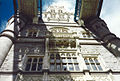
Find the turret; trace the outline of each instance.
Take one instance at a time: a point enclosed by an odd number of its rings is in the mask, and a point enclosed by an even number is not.
[[[11,48],[11,47],[13,44],[19,33],[19,31],[25,24],[23,20],[22,18],[21,20],[22,16],[21,18],[17,16],[12,16],[8,21],[7,26],[6,24],[6,29],[1,32],[0,37],[0,68],[2,64],[5,59],[5,57],[6,57],[8,53]]]

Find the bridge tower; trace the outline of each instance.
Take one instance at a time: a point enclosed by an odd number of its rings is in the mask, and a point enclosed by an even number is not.
[[[46,10],[42,12],[42,0],[18,0],[18,8],[14,3],[16,13],[8,21],[6,28],[0,35],[0,81],[57,81],[120,81],[120,61],[118,53],[119,53],[119,43],[117,43],[119,39],[115,35],[110,33],[104,21],[99,18],[100,11],[102,4],[102,0],[76,0],[75,16],[73,12],[71,12],[66,10],[65,6],[53,5],[49,6]],[[116,49],[118,51],[113,51]]]

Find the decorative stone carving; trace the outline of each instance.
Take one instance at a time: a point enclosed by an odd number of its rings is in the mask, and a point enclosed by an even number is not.
[[[23,80],[21,81],[43,81],[42,78],[42,76],[34,75],[36,76],[29,75],[25,75],[27,76],[23,76]],[[17,80],[20,81],[22,80]]]
[[[30,44],[32,45],[27,44],[29,45],[25,44],[27,45],[20,45],[19,48],[18,52],[21,54],[34,55],[44,55],[45,54],[45,50],[44,46],[45,48],[44,43],[37,45],[33,44],[35,45]]]
[[[50,81],[84,81],[83,76],[73,76],[68,74],[66,75],[52,75],[48,76],[50,77]]]
[[[68,28],[62,27],[52,27],[54,28],[50,28],[50,32],[53,34],[50,34],[54,37],[67,37],[71,38],[75,37],[77,33],[72,31],[72,33]]]
[[[48,21],[58,21],[59,22],[59,21],[67,21],[68,22],[70,21],[70,16],[73,15],[73,13],[67,12],[65,10],[64,7],[58,7],[58,6],[53,7],[53,6],[50,6],[49,9],[46,12],[43,13],[44,16],[44,18],[47,18]],[[57,8],[56,8],[57,7]],[[61,9],[62,8],[62,9]]]

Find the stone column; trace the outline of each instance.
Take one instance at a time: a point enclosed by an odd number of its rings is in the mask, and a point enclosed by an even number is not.
[[[45,43],[45,55],[43,61],[43,66],[42,70],[44,74],[43,77],[43,81],[48,81],[48,76],[49,68],[49,64],[48,51],[48,46],[49,38],[46,38]]]
[[[108,28],[106,23],[101,19],[98,17],[93,17],[91,18],[86,21],[85,22],[85,26],[91,31],[99,38],[104,42],[104,46],[113,53],[116,57],[120,57],[120,38],[116,37],[116,35],[110,32]]]
[[[8,21],[7,26],[6,24],[6,29],[5,30],[1,32],[0,37],[0,67],[1,67],[5,59],[5,58],[7,55],[10,49],[11,48],[14,41],[18,34],[18,26],[20,23],[20,22],[17,17],[18,16],[14,17],[16,16],[12,16]]]

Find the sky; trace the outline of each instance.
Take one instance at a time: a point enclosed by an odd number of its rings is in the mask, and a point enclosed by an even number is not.
[[[103,4],[100,16],[107,24],[111,32],[113,33],[120,38],[120,0],[104,0],[103,3]],[[13,8],[13,3],[12,1],[14,0],[0,0],[0,31],[2,31],[5,27],[7,21],[13,14],[14,13]],[[42,0],[44,1],[43,4],[43,9],[44,7],[43,11],[44,10],[48,8],[48,6],[52,5],[56,5],[65,6],[67,10],[74,12],[74,8],[76,0]]]

